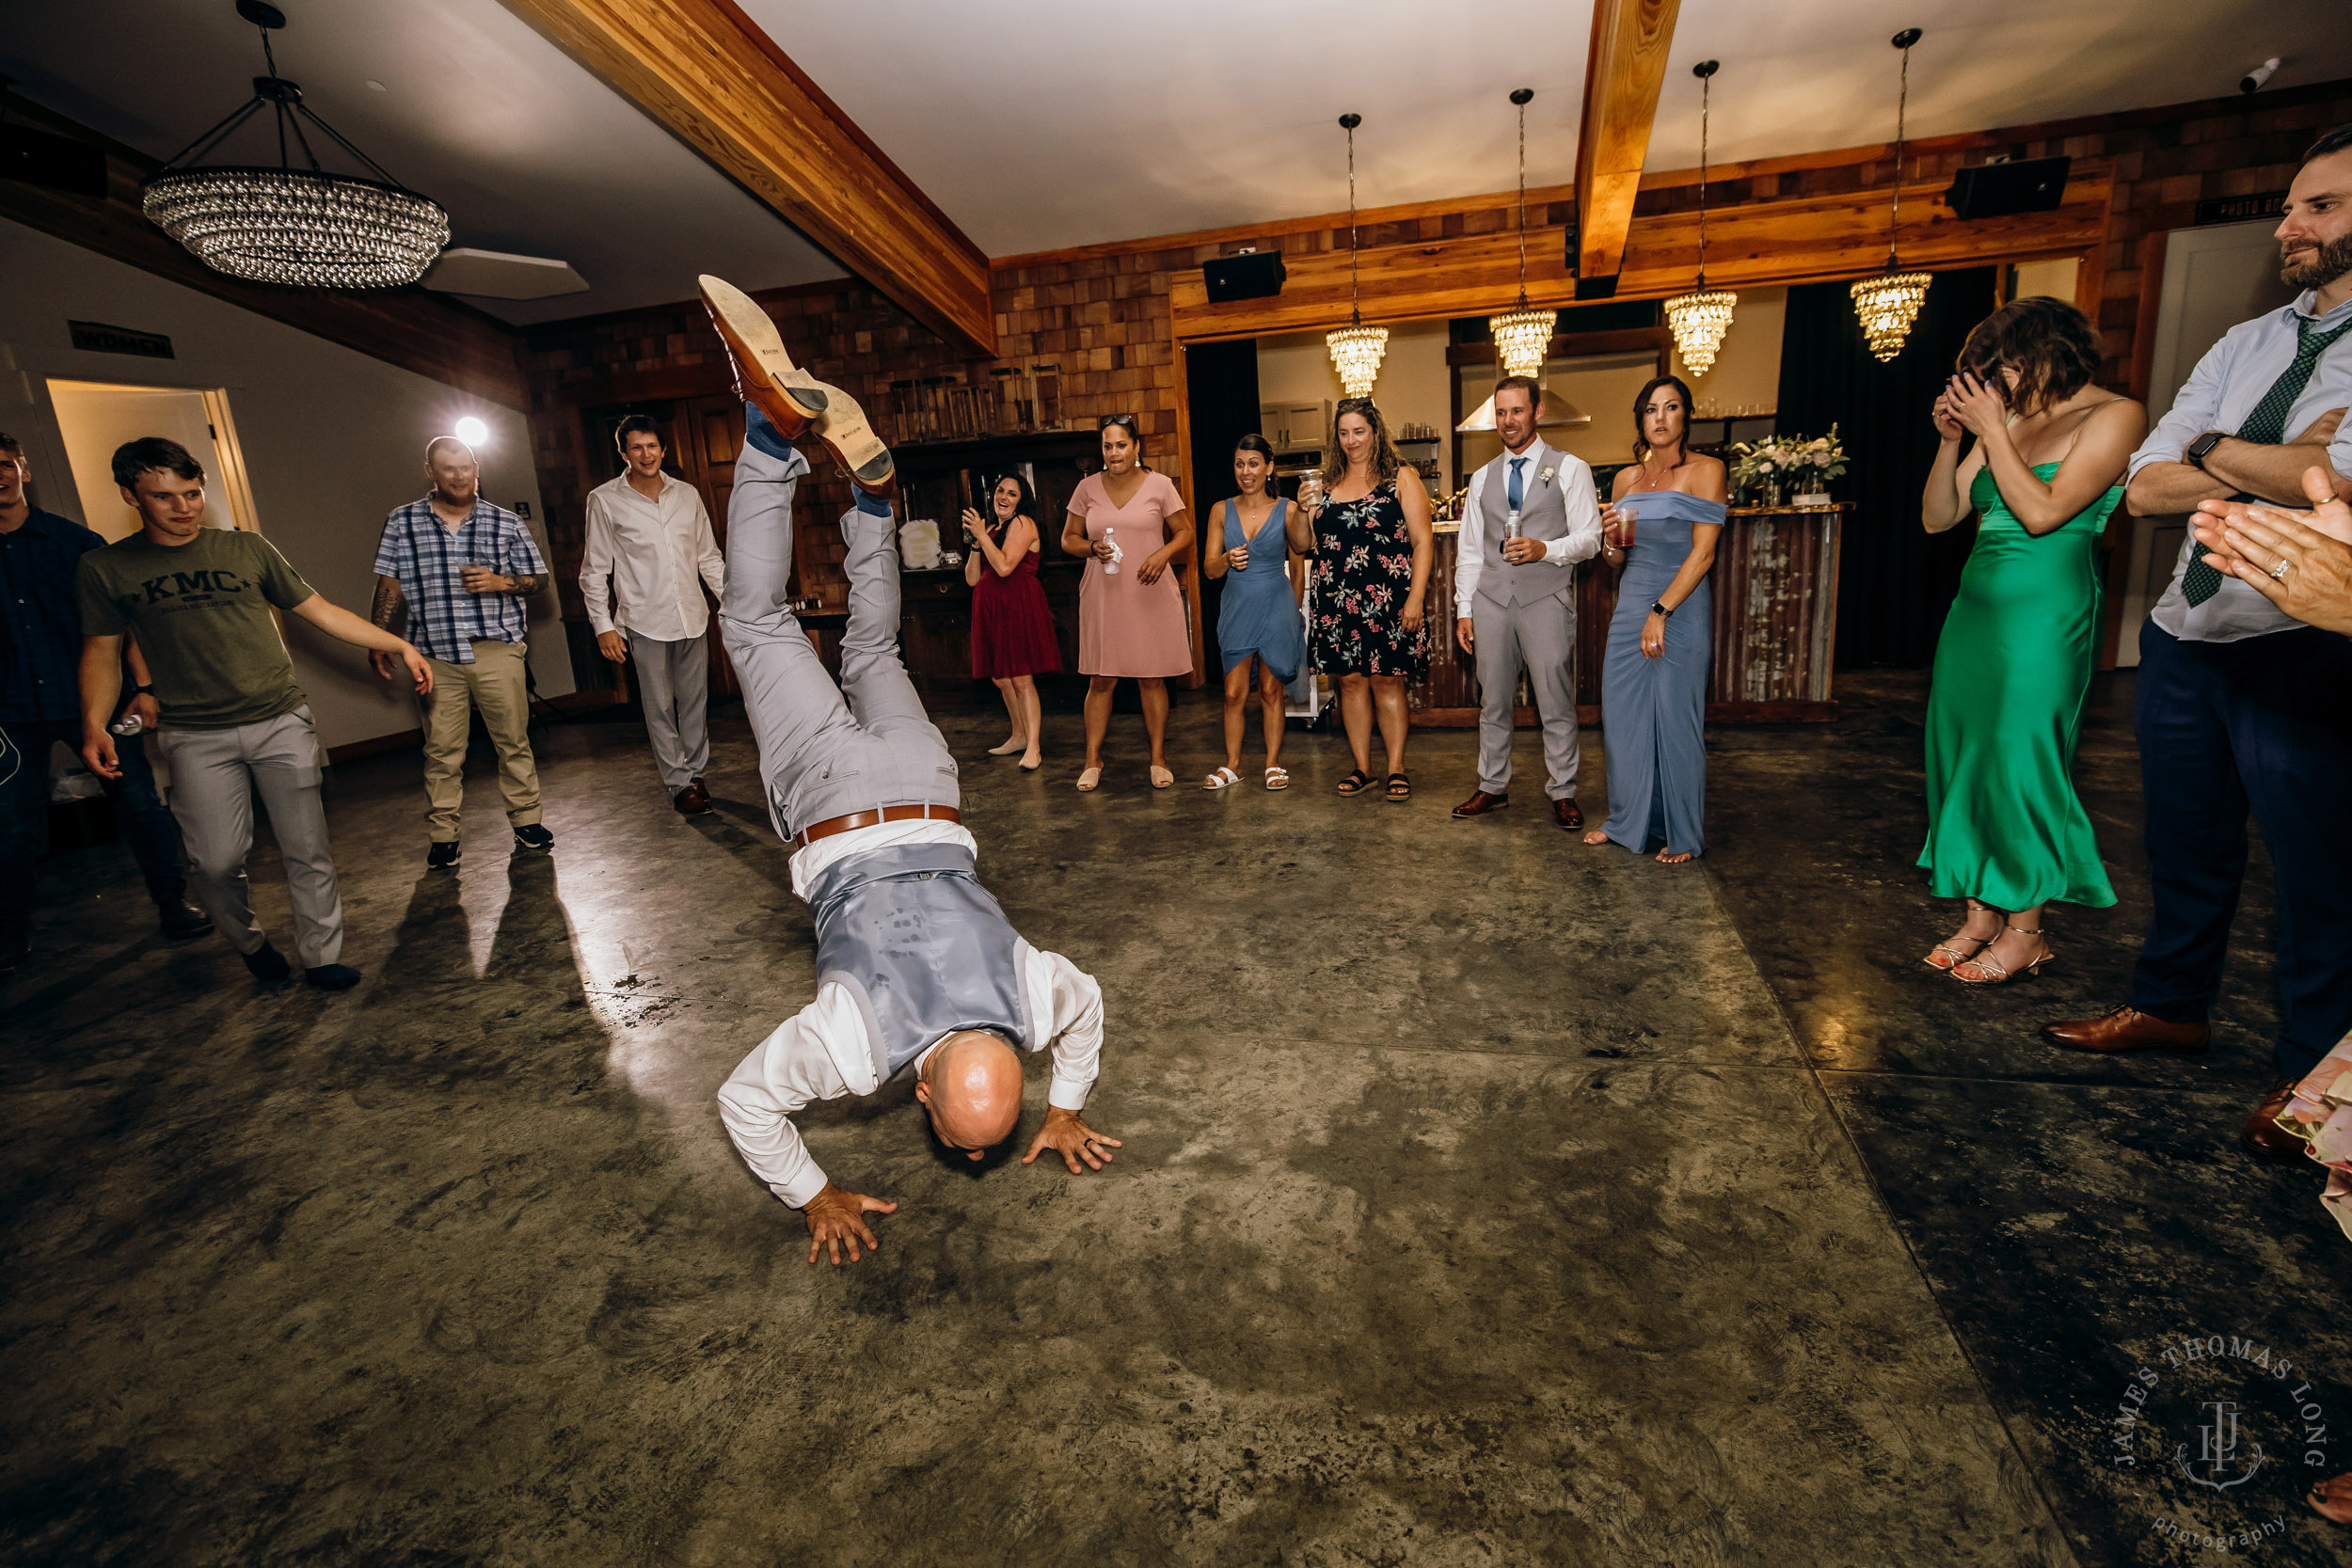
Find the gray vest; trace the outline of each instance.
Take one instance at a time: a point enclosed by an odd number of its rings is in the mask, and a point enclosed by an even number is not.
[[[1573,582],[1575,568],[1543,562],[1514,565],[1503,557],[1511,453],[1507,451],[1486,467],[1481,490],[1483,564],[1476,594],[1504,607],[1531,603],[1566,594]],[[1522,470],[1523,499],[1518,530],[1521,536],[1546,542],[1565,537],[1568,530],[1563,457],[1539,440],[1528,447]],[[1545,467],[1554,470],[1550,482],[1541,478]]]
[[[1024,943],[976,876],[973,852],[956,845],[911,845],[851,857],[826,868],[812,890],[819,984],[840,983],[858,1003],[865,1017],[878,1079],[886,1083],[946,1034],[965,1029],[990,1029],[1025,1049],[1032,1037],[1022,977]]]

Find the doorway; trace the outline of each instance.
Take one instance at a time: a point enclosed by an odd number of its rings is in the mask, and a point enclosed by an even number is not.
[[[225,389],[205,389],[52,379],[47,384],[85,525],[111,542],[127,536],[140,527],[135,512],[122,502],[111,471],[112,454],[122,443],[147,436],[162,436],[180,442],[204,468],[215,507],[206,511],[210,526],[261,531]]]

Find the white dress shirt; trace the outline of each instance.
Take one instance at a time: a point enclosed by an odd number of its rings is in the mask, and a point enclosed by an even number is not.
[[[714,596],[723,594],[724,565],[699,490],[664,472],[659,499],[649,499],[632,486],[626,473],[591,491],[586,504],[586,542],[580,582],[591,628],[599,635],[618,627],[656,641],[680,641],[703,635],[709,613],[699,585],[707,584]],[[614,588],[619,601],[617,614],[612,607]]]
[[[1546,542],[1545,559],[1552,564],[1571,564],[1594,557],[1601,546],[1602,527],[1592,469],[1582,459],[1551,449],[1537,436],[1523,451],[1504,451],[1498,483],[1508,483],[1508,461],[1522,457],[1528,460],[1522,472],[1522,495],[1533,494],[1546,467],[1553,469],[1553,482],[1564,485],[1567,526],[1562,538]],[[1484,564],[1484,515],[1480,506],[1484,487],[1492,463],[1474,471],[1469,481],[1458,537],[1454,578],[1456,619],[1469,619]]]
[[[2235,431],[2294,359],[2300,320],[2323,332],[2352,322],[2352,301],[2314,317],[2315,291],[2307,291],[2292,304],[2233,327],[2201,358],[2166,414],[2131,459],[2126,480],[2153,463],[2180,461],[2187,445],[2205,431]],[[2184,540],[2170,583],[2151,614],[2159,628],[2180,640],[2227,643],[2304,626],[2237,578],[2224,575],[2218,592],[2199,606],[2189,606],[2181,582],[2196,543],[2193,533]],[[2352,332],[2320,355],[2308,383],[2284,420],[2284,437],[2291,440],[2328,410],[2352,406]],[[2352,478],[2352,420],[2347,420],[2325,452],[2337,475]]]
[[[719,1095],[722,1116],[731,1138],[753,1171],[789,1206],[803,1208],[828,1182],[789,1118],[811,1101],[875,1093],[881,1086],[862,1009],[848,988],[829,982],[819,986],[816,999],[781,1025],[745,1057]],[[1054,1051],[1049,1105],[1081,1111],[1097,1074],[1104,1022],[1099,984],[1065,958],[1021,942],[1019,948],[1027,1014],[1038,1031],[1028,1049]],[[913,843],[975,843],[959,824],[919,819],[859,829],[819,840],[796,853],[790,864],[794,887],[803,896],[822,868],[847,856]],[[917,1071],[936,1042],[911,1065]]]

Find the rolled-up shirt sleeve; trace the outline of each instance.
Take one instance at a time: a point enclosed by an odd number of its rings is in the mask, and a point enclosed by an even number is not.
[[[2233,331],[2207,351],[2179,390],[2169,412],[2151,432],[2128,463],[2125,483],[2152,464],[2180,462],[2188,444],[2204,432],[2217,428],[2220,402],[2235,346]]]
[[[1056,1109],[1082,1111],[1098,1074],[1103,1031],[1103,996],[1096,981],[1061,955],[1029,949],[1025,975],[1034,1015],[1041,1000],[1053,1055],[1049,1104]]]
[[[1562,467],[1569,470],[1564,477],[1565,488],[1566,531],[1561,538],[1546,544],[1546,560],[1553,565],[1568,565],[1589,559],[1599,551],[1603,531],[1592,468],[1581,461],[1562,457]]]
[[[828,1178],[811,1156],[790,1117],[807,1104],[853,1092],[826,1041],[838,1038],[862,1046],[864,1025],[853,1000],[838,986],[821,987],[818,998],[786,1022],[743,1059],[718,1095],[722,1117],[731,1139],[749,1167],[787,1204],[802,1209],[825,1187]]]
[[[1457,619],[1472,618],[1472,606],[1483,569],[1483,529],[1482,496],[1486,471],[1484,467],[1473,471],[1467,483],[1465,501],[1459,521],[1454,576],[1455,612]]]

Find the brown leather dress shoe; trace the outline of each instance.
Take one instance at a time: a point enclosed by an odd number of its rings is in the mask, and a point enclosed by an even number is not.
[[[788,440],[811,430],[824,441],[859,488],[879,496],[896,496],[895,468],[888,448],[872,430],[856,400],[837,388],[821,382],[793,363],[771,319],[752,298],[722,278],[704,274],[698,279],[704,301],[732,362],[739,394],[758,407]]]
[[[2166,1022],[2122,1004],[2093,1019],[2061,1021],[2042,1027],[2043,1037],[2062,1048],[2096,1053],[2121,1053],[2154,1050],[2175,1054],[2201,1055],[2208,1050],[2209,1027],[2205,1022],[2179,1023]]]
[[[691,816],[709,814],[712,810],[709,798],[698,780],[674,795],[674,808],[678,814]]]
[[[2289,1160],[2305,1158],[2311,1146],[2279,1124],[2276,1118],[2286,1108],[2296,1079],[2282,1081],[2253,1108],[2241,1131],[2239,1143],[2249,1152],[2266,1159]]]
[[[1571,797],[1552,800],[1552,813],[1558,826],[1565,830],[1581,829],[1584,824],[1584,816],[1575,799]]]
[[[1470,796],[1453,809],[1451,815],[1456,818],[1473,817],[1502,809],[1508,804],[1507,792],[1489,795],[1482,790],[1474,790]]]

